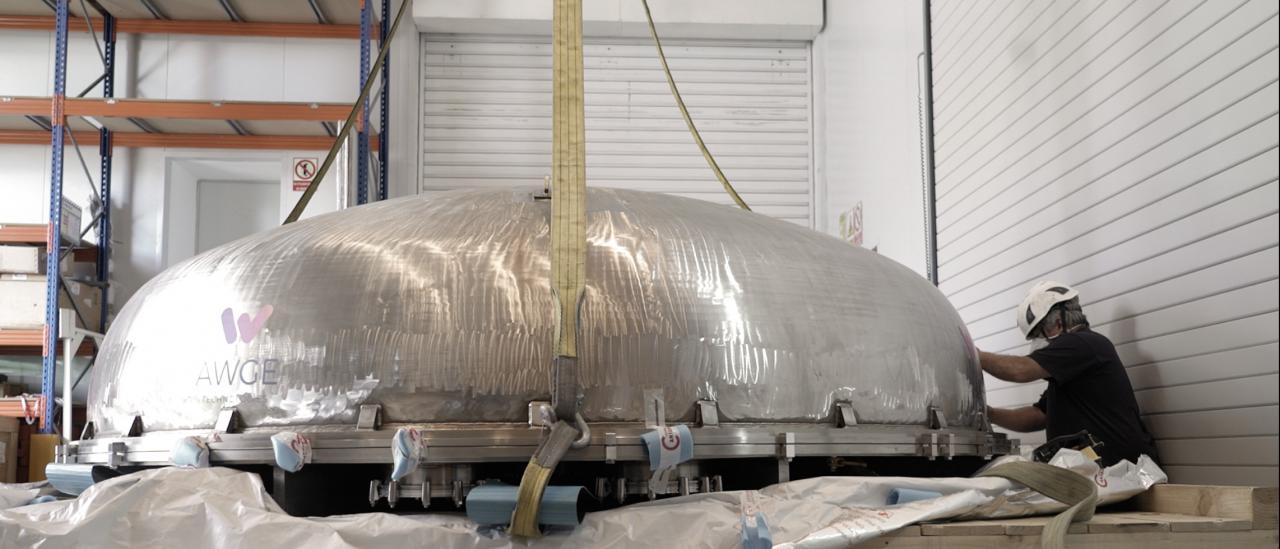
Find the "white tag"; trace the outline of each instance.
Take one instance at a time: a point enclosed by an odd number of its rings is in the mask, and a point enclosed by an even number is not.
[[[649,482],[650,489],[657,494],[666,494],[671,476],[677,465],[692,458],[693,450],[693,440],[692,435],[687,426],[683,425],[659,427],[642,435],[642,439],[645,443],[650,463],[650,467],[653,473]]]

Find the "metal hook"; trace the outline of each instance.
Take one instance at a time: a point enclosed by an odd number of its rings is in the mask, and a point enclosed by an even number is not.
[[[571,445],[572,448],[580,449],[589,445],[591,437],[590,429],[587,423],[582,416],[580,412],[575,412],[574,417],[575,423],[577,428],[581,434]]]

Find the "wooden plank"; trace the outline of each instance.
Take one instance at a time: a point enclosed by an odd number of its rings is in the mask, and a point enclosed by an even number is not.
[[[1167,484],[1155,486],[1134,498],[1137,509],[1141,511],[1248,520],[1254,530],[1275,530],[1280,523],[1277,504],[1280,494],[1275,487],[1262,488],[1254,487],[1210,486]]]
[[[1095,534],[1118,533],[1133,533],[1166,532],[1171,530],[1168,522],[1162,522],[1151,519],[1123,514],[1115,514],[1106,513],[1095,515],[1087,524],[1089,533]]]
[[[922,525],[908,525],[889,533],[885,534],[885,537],[918,537],[922,535]]]
[[[1127,517],[1137,520],[1145,520],[1166,523],[1172,532],[1208,532],[1231,531],[1243,531],[1252,529],[1252,521],[1243,519],[1237,519],[1150,512],[1130,512],[1128,513],[1107,513],[1108,516],[1120,516]]]
[[[975,520],[970,521],[935,523],[926,523],[920,525],[922,536],[968,536],[1003,535],[1005,531],[1005,524],[998,521]]]
[[[1074,534],[1067,537],[1067,548],[1109,549],[1202,549],[1207,547],[1218,549],[1274,549],[1280,541],[1276,531],[1263,531],[1256,530],[1231,532],[1161,532],[1118,534]],[[882,537],[855,545],[854,549],[1039,549],[1041,541],[1038,535],[1019,536],[950,536]]]
[[[1015,536],[1039,536],[1045,525],[1053,518],[1045,516],[1039,516],[1035,517],[1027,517],[1012,519],[1004,519],[997,521],[1004,525],[1006,535]],[[1083,534],[1088,532],[1088,528],[1086,524],[1082,522],[1076,522],[1071,525],[1068,530],[1068,534]]]

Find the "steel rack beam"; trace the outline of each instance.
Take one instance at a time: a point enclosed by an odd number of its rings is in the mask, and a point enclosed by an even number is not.
[[[175,119],[198,120],[228,120],[251,121],[260,120],[324,122],[343,119],[350,108],[348,104],[287,102],[210,101],[125,99],[104,98],[65,98],[64,102],[65,116],[108,118]],[[29,97],[0,97],[0,114],[22,115],[47,113],[49,98]]]
[[[98,234],[97,280],[102,284],[99,329],[105,331],[108,322],[110,289],[109,272],[111,233],[111,188],[113,157],[113,132],[104,126],[99,131],[101,216],[99,217]],[[102,82],[104,98],[114,98],[114,93],[116,43],[116,18],[103,10],[104,70]]]
[[[356,123],[357,138],[356,191],[356,201],[357,205],[368,203],[369,151],[369,120],[370,104],[367,96],[359,107],[360,111]],[[367,81],[370,63],[370,39],[372,31],[372,11],[371,0],[360,0],[360,38],[359,83],[360,89],[364,89]],[[385,71],[385,61],[383,66]]]
[[[282,23],[151,19],[121,19],[116,22],[117,32],[136,34],[178,34],[220,36],[238,36],[304,38],[329,38],[358,39],[360,35],[359,25],[342,24]],[[6,15],[0,17],[0,30],[54,30],[56,25],[55,17]],[[87,31],[88,27],[82,19],[69,22],[69,29],[79,31]],[[94,29],[101,29],[103,20],[99,18],[92,18]]]
[[[391,54],[389,50],[381,70],[381,94],[379,107],[380,117],[380,128],[378,134],[381,139],[377,142],[379,178],[378,176],[377,200],[384,200],[388,199],[389,152],[390,107],[389,103],[391,94],[390,65]],[[389,34],[391,0],[382,0],[380,25],[378,34],[380,48]]]
[[[42,411],[41,433],[52,433],[54,429],[53,414],[54,391],[59,337],[59,302],[61,242],[63,159],[65,140],[66,115],[64,111],[66,76],[69,6],[69,0],[57,0],[55,28],[54,87],[52,103],[51,130],[51,142],[52,154],[48,229],[47,236],[46,312],[41,377],[41,395],[46,405]]]
[[[185,148],[259,150],[326,150],[334,143],[334,136],[261,135],[208,134],[188,133],[149,133],[112,131],[112,144],[117,147],[154,148]],[[0,130],[0,144],[35,145],[44,145],[50,142],[49,131],[33,130]],[[74,131],[76,139],[93,140],[98,134],[90,131]],[[380,142],[378,136],[371,136],[371,142],[376,145]]]

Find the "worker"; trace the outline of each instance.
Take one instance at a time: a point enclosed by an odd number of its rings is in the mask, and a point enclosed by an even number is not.
[[[1091,330],[1075,288],[1045,280],[1033,286],[1016,312],[1019,328],[1027,340],[1046,340],[1028,356],[1014,356],[983,352],[978,353],[982,369],[998,379],[1019,383],[1047,379],[1048,386],[1034,405],[1010,409],[988,407],[988,415],[992,423],[1015,432],[1032,432],[1044,429],[1049,440],[1085,430],[1103,444],[1096,450],[1104,467],[1125,459],[1135,463],[1143,453],[1157,460],[1153,438],[1143,423],[1129,378],[1112,342],[1106,337]]]

